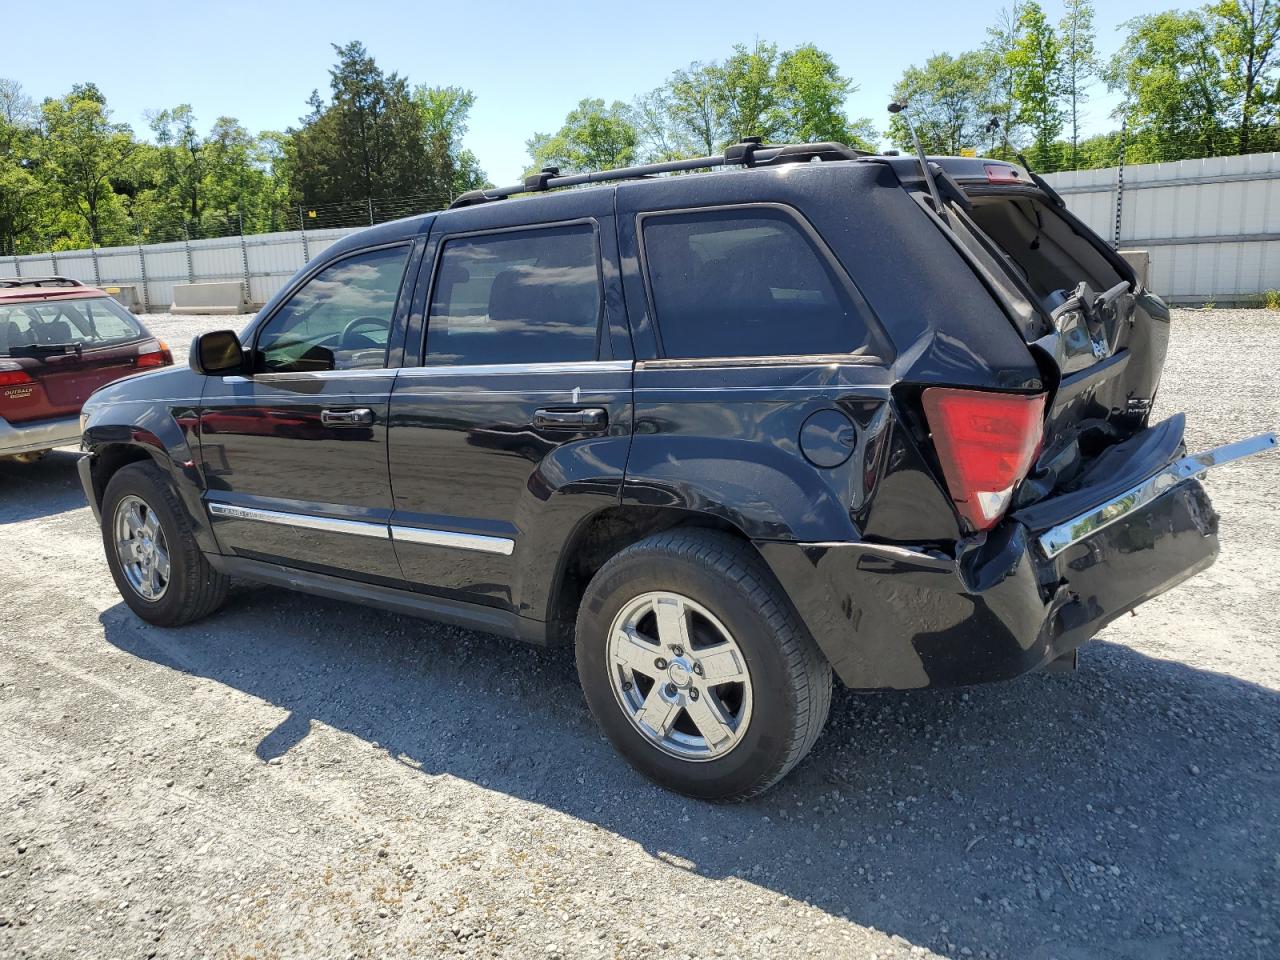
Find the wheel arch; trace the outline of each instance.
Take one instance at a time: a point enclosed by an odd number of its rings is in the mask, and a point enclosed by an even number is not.
[[[579,604],[592,577],[612,557],[629,546],[657,533],[676,528],[716,530],[738,539],[756,554],[757,549],[745,532],[722,517],[708,513],[678,508],[620,505],[601,509],[582,519],[566,541],[547,592],[545,606],[548,642],[552,644],[572,644]]]

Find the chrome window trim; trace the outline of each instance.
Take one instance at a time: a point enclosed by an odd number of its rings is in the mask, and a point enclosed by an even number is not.
[[[261,522],[307,529],[381,539],[389,539],[388,525],[384,522],[378,523],[330,518],[241,506],[212,501],[206,504],[212,516]]]
[[[441,365],[404,368],[400,371],[400,377],[414,379],[459,376],[491,376],[535,374],[619,373],[632,371],[634,364],[633,360],[589,360],[587,361],[494,364],[486,365],[461,365],[455,366]]]
[[[1275,433],[1266,433],[1184,457],[1168,465],[1152,476],[1116,497],[1041,534],[1037,542],[1045,557],[1052,558],[1146,505],[1184,481],[1203,475],[1207,469],[1273,449],[1278,441]]]
[[[478,552],[510,556],[514,549],[514,540],[507,538],[462,533],[426,528],[407,527],[393,525],[389,527],[392,541],[460,549]]]

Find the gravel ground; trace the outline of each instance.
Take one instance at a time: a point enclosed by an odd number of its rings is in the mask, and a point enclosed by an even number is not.
[[[630,772],[595,731],[577,688],[571,656],[337,603],[243,585],[223,613],[180,631],[147,628],[120,603],[101,557],[100,540],[76,483],[73,452],[59,452],[34,465],[0,464],[0,933],[0,957],[366,957],[466,955],[531,958],[750,957],[1267,958],[1280,956],[1280,650],[1274,624],[1280,601],[1280,456],[1216,471],[1207,484],[1222,516],[1223,556],[1212,569],[1115,624],[1083,649],[1079,671],[960,691],[836,696],[830,726],[809,759],[778,788],[748,806],[709,807],[665,793]],[[1159,411],[1188,410],[1193,447],[1280,426],[1280,316],[1265,311],[1179,311]],[[183,354],[192,333],[245,319],[151,317],[148,324]]]

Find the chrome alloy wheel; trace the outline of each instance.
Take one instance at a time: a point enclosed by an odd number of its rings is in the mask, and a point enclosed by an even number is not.
[[[634,727],[659,749],[684,760],[705,761],[723,757],[742,741],[751,719],[752,685],[742,650],[722,623],[704,607],[676,592],[647,592],[626,603],[614,619],[608,639],[608,663],[614,696]]]
[[[121,499],[114,512],[113,530],[116,552],[126,579],[137,594],[148,601],[158,601],[165,593],[169,584],[170,564],[167,542],[157,515],[146,502],[136,496],[130,495]]]

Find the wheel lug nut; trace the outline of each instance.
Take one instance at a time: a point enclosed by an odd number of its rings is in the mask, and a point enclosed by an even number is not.
[[[700,662],[695,662],[693,666],[693,672],[699,676],[703,676],[703,668]]]
[[[675,696],[677,692],[677,687],[673,684],[669,683],[666,687],[666,692],[668,696]]]
[[[672,654],[677,657],[682,656],[684,652],[682,647],[676,645],[671,648]]]
[[[689,691],[690,700],[695,701],[699,699],[699,691],[695,688]]]
[[[630,691],[633,687],[633,683],[630,681],[623,681],[622,685],[623,691]]]
[[[663,658],[660,657],[655,660],[655,668],[661,670],[666,669],[668,665],[667,661]]]

